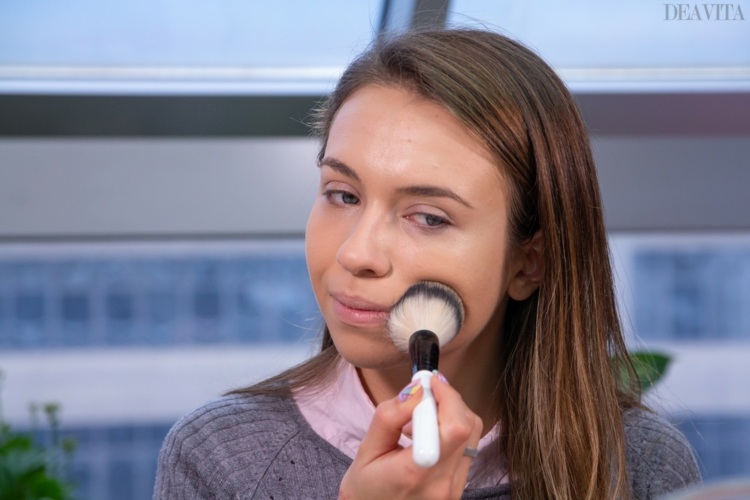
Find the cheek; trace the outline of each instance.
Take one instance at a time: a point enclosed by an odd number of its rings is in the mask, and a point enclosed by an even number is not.
[[[305,238],[305,249],[308,271],[314,288],[316,288],[317,281],[322,274],[325,268],[325,262],[330,259],[329,255],[333,244],[332,239],[330,234],[326,234],[326,226],[320,213],[320,208],[316,205],[311,212],[307,222]]]
[[[467,324],[471,324],[477,329],[481,328],[488,322],[507,293],[506,279],[500,263],[496,261],[485,261],[485,265],[480,269],[474,269],[466,275],[467,279],[464,285],[466,289],[464,300],[467,313]]]
[[[507,294],[508,282],[505,260],[505,240],[500,238],[485,238],[482,245],[474,245],[470,248],[463,248],[455,261],[455,265],[452,271],[452,278],[446,283],[453,284],[463,301],[466,312],[466,327],[469,331],[478,332],[492,319]]]
[[[338,254],[340,248],[350,231],[350,225],[346,219],[334,214],[324,201],[318,201],[313,207],[308,218],[305,236],[305,249],[308,271],[316,295],[323,286],[322,282],[327,272],[336,267]]]

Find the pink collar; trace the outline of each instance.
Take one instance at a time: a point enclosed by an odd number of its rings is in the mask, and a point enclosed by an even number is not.
[[[336,368],[337,372],[331,383],[310,394],[296,391],[294,398],[301,412],[316,433],[349,457],[354,458],[373,418],[375,407],[363,387],[356,368],[341,358]],[[474,459],[469,475],[469,483],[474,487],[492,486],[508,482],[504,456],[498,456],[499,445],[498,441],[499,425],[497,425],[479,441],[479,455]],[[411,440],[403,434],[398,442],[401,447],[411,446]]]

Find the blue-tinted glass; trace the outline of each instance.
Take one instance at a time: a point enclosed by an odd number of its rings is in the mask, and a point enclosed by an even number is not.
[[[722,452],[719,463],[716,471],[712,471],[712,473],[719,477],[737,477],[747,474],[749,463],[748,451],[744,449],[727,449]],[[745,444],[750,444],[746,442]]]
[[[147,442],[149,442],[151,446],[155,447],[160,448],[167,434],[171,428],[171,425],[167,424],[162,425],[152,425],[147,427],[148,435]]]
[[[22,322],[43,322],[45,313],[45,302],[43,292],[24,292],[17,294],[15,302],[15,315],[18,320]]]
[[[179,272],[180,265],[176,259],[159,258],[145,261],[142,268],[144,284],[143,288],[145,313],[145,324],[143,330],[146,336],[145,343],[153,345],[165,345],[176,342],[176,324],[179,317],[178,304],[179,289],[181,285],[180,277],[183,273]]]
[[[135,439],[136,433],[136,428],[131,425],[123,425],[121,426],[113,426],[106,429],[106,439],[109,445],[115,447],[132,444]]]
[[[85,289],[91,287],[93,282],[93,274],[94,268],[91,261],[80,259],[62,260],[54,266],[56,272],[59,276],[60,281],[67,288]]]
[[[706,481],[740,475],[750,469],[750,417],[714,415],[716,416],[698,416],[681,420],[675,422],[676,426],[683,432],[695,450],[703,476]]]
[[[738,9],[746,5],[740,1],[724,6],[720,16],[718,4],[711,4],[667,2],[657,3],[646,0],[633,0],[624,3],[604,2],[575,2],[451,0],[448,22],[463,25],[478,25],[499,29],[511,36],[531,45],[556,67],[563,68],[659,68],[663,79],[670,77],[669,68],[717,68],[746,67],[750,62],[750,53],[742,48],[750,46],[750,32],[742,21],[716,21],[717,17],[736,19]],[[701,10],[702,20],[680,20],[677,11],[681,9],[692,12],[694,7]],[[749,15],[743,11],[742,18],[747,19]],[[707,11],[713,19],[707,20]]]
[[[279,291],[280,316],[283,320],[281,327],[280,340],[285,341],[292,341],[297,340],[309,334],[311,330],[315,328],[315,323],[318,317],[314,301],[310,301],[311,295],[305,287],[297,283],[290,283]]]
[[[6,298],[10,285],[11,276],[10,267],[6,262],[0,260],[0,339],[2,336],[2,328],[3,322],[7,314]]]
[[[52,1],[22,2],[0,2],[0,47],[8,48],[0,53],[0,64],[110,67],[121,65],[133,67],[175,66],[182,68],[206,66],[340,66],[349,61],[356,46],[362,47],[369,42],[380,13],[381,2],[354,2],[346,0],[328,0],[324,2],[311,2],[307,0],[289,0],[282,2],[251,2],[231,0],[216,0],[209,2],[182,0],[177,4],[162,0],[131,0],[127,2],[103,2],[95,0],[69,0],[63,4]]]
[[[62,313],[61,336],[60,343],[65,346],[84,346],[91,343],[90,332],[91,332],[90,309],[87,295],[77,294],[67,294],[62,296]]]
[[[171,290],[151,290],[146,293],[146,323],[145,330],[148,336],[147,343],[154,345],[162,345],[170,343],[174,339],[176,326],[175,321],[177,317],[175,292]]]
[[[748,311],[750,303],[750,257],[747,251],[730,249],[700,250],[674,248],[637,252],[633,261],[634,304],[635,320],[639,336],[647,340],[666,339],[713,339],[750,338],[750,315]]]
[[[673,328],[682,339],[699,338],[703,330],[701,329],[704,311],[701,307],[703,298],[702,290],[694,285],[686,285],[675,289],[673,294],[674,322]]]
[[[62,317],[63,321],[74,322],[85,322],[89,321],[90,317],[89,303],[87,295],[80,293],[68,293],[63,295],[62,300]]]
[[[750,306],[750,300],[746,299],[748,291],[749,293],[747,282],[750,278],[744,271],[745,262],[750,263],[748,252],[739,252],[723,251],[717,254],[717,275],[714,279],[716,283],[716,316],[717,330],[722,337],[731,339],[750,338],[750,325],[744,327],[744,308]]]
[[[0,292],[0,348],[6,347],[11,343],[9,338],[10,334],[6,319],[7,315],[6,310],[7,306],[6,303],[7,299],[4,293]]]
[[[10,261],[6,266],[12,275],[0,290],[0,300],[4,288],[13,292],[5,302],[10,308],[5,323],[0,320],[0,344],[13,348],[101,345],[164,345],[168,344],[296,341],[318,330],[320,317],[309,283],[304,255],[300,253],[276,255],[270,253],[239,254],[218,258],[209,255],[145,257],[108,256],[100,252],[93,258]]]
[[[643,251],[636,253],[633,264],[634,283],[635,317],[638,334],[644,338],[654,339],[665,337],[671,333],[664,330],[659,321],[661,316],[660,310],[654,306],[665,299],[659,288],[660,283],[668,280],[670,276],[665,276],[670,267],[668,259],[663,254],[649,251]]]
[[[214,325],[196,325],[193,331],[193,334],[189,342],[196,344],[216,344],[222,341],[221,330]]]
[[[152,290],[147,293],[147,305],[148,317],[152,323],[157,324],[168,323],[174,320],[176,316],[176,307],[177,299],[174,290]]]
[[[221,263],[218,259],[212,258],[199,258],[192,262],[196,281],[200,283],[209,282],[215,282],[219,279]]]
[[[42,291],[37,292],[22,292],[15,296],[14,310],[15,322],[11,322],[9,326],[9,335],[8,341],[11,346],[20,348],[37,347],[44,347],[47,345],[45,333],[46,312],[45,299]]]
[[[194,295],[194,312],[197,317],[203,319],[217,319],[220,315],[220,295],[218,289],[198,289]]]
[[[735,276],[735,283],[739,284],[738,289],[734,292],[736,297],[738,298],[736,312],[739,316],[737,321],[738,329],[737,336],[746,339],[750,339],[750,251],[744,251],[738,268],[733,270],[733,276]],[[732,293],[728,290],[727,293]]]
[[[94,440],[92,436],[92,429],[83,427],[85,428],[82,428],[65,429],[65,433],[70,437],[75,440],[78,446],[87,446]]]
[[[224,333],[221,325],[222,313],[220,288],[223,284],[221,278],[222,262],[216,259],[208,258],[200,258],[193,261],[191,268],[194,280],[191,295],[191,315],[196,320],[193,340],[198,343],[217,343],[223,341]]]
[[[701,322],[703,310],[703,295],[698,278],[695,274],[696,257],[683,255],[678,253],[673,256],[673,262],[675,273],[672,295],[673,319],[673,328],[681,337],[692,338],[698,337],[701,330]]]
[[[92,491],[92,483],[95,472],[95,469],[88,463],[74,459],[69,468],[69,476],[71,481],[74,486],[74,498],[81,500],[93,500],[95,497]],[[78,452],[80,455],[80,448]]]
[[[132,461],[121,459],[116,459],[109,462],[108,479],[108,494],[107,498],[113,500],[130,500],[134,498],[134,493],[133,488],[134,480],[133,465]]]
[[[156,473],[158,465],[158,455],[152,455],[148,461],[141,465],[142,474],[141,487],[141,491],[138,498],[151,498],[153,494],[153,486],[156,480]]]
[[[238,266],[237,316],[236,327],[236,336],[240,342],[252,342],[256,341],[260,338],[261,318],[261,306],[259,302],[256,298],[256,287],[262,267],[258,259],[251,259],[243,258]]]
[[[111,320],[130,321],[132,320],[134,314],[133,305],[133,300],[130,294],[123,292],[112,292],[106,296],[106,305],[107,315]]]
[[[115,345],[131,343],[133,339],[133,322],[134,310],[133,297],[128,293],[115,291],[107,294],[105,300],[107,319],[106,342]]]

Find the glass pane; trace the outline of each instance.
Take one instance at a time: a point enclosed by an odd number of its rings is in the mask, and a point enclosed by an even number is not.
[[[354,47],[362,47],[371,40],[380,12],[380,1],[328,0],[324,2],[297,0],[266,2],[234,0],[132,0],[125,2],[106,0],[72,0],[64,2],[48,0],[31,2],[0,2],[0,65],[122,66],[319,66],[342,65],[349,61]]]
[[[634,0],[626,2],[598,2],[590,0],[575,0],[567,2],[550,2],[539,0],[495,2],[480,0],[453,0],[448,22],[453,25],[480,25],[503,32],[533,48],[557,68],[573,87],[594,80],[607,80],[653,87],[662,81],[672,88],[694,81],[745,89],[750,88],[750,8],[740,3],[715,4],[655,2],[651,0]]]
[[[174,90],[174,82],[255,82],[249,90],[278,93],[323,92],[328,88],[342,67],[371,40],[381,14],[381,2],[377,0],[360,1],[332,0],[321,2],[290,0],[274,2],[250,2],[238,0],[133,0],[126,2],[91,0],[72,0],[65,2],[41,0],[33,2],[0,1],[0,91],[34,90],[34,82],[56,82],[52,89],[69,89],[72,82],[118,82],[121,89],[132,91],[137,82],[159,82],[164,90]],[[91,91],[97,87],[87,87],[82,90]]]

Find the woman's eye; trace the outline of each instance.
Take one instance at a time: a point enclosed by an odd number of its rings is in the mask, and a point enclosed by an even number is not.
[[[450,223],[447,219],[436,215],[425,213],[420,213],[412,216],[417,222],[431,229],[438,228],[449,225]]]
[[[333,203],[339,205],[355,205],[359,203],[359,198],[353,194],[347,191],[335,190],[328,190],[323,193],[327,199]]]

